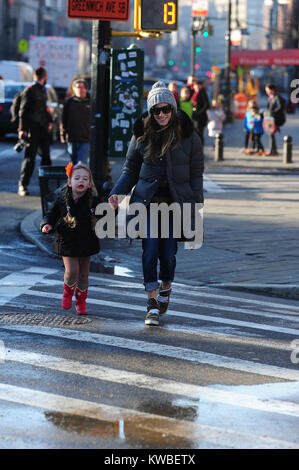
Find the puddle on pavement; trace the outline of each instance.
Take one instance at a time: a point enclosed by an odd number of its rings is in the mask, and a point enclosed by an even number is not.
[[[92,262],[91,265],[90,271],[94,273],[105,273],[110,274],[127,277],[135,277],[136,274],[131,270],[125,266],[115,265],[110,266],[102,263],[98,263]]]
[[[132,417],[125,419],[107,420],[97,419],[58,412],[46,412],[45,416],[52,424],[61,429],[68,432],[107,440],[122,443],[126,446],[140,446],[144,448],[194,448],[194,440],[183,437],[174,435],[174,431],[175,423],[172,427],[170,434],[166,425],[163,426],[163,417],[161,417],[161,424],[159,418],[151,418],[149,419],[137,417]],[[162,431],[157,431],[157,428],[162,429]]]
[[[114,419],[113,415],[106,417],[101,416],[94,418],[81,414],[75,415],[75,414],[51,411],[45,412],[45,417],[56,427],[68,432],[88,436],[96,437],[132,446],[148,448],[194,448],[198,439],[198,434],[192,436],[193,426],[199,431],[198,419],[199,405],[199,401],[194,399],[177,398],[172,401],[161,401],[149,400],[139,401],[136,410],[136,415],[127,416],[122,419]],[[149,416],[142,416],[145,412]],[[192,429],[191,433],[189,425]]]

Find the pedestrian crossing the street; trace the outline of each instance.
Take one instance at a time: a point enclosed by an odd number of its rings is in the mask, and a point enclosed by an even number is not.
[[[60,413],[96,420],[116,442],[115,446],[131,446],[137,443],[143,446],[202,448],[298,448],[298,431],[299,403],[295,399],[299,391],[299,374],[296,351],[299,347],[299,307],[295,301],[242,294],[225,290],[174,283],[169,311],[163,316],[159,327],[149,327],[144,324],[146,298],[142,282],[137,279],[106,274],[91,275],[87,307],[89,313],[84,323],[68,325],[39,323],[39,317],[67,315],[60,307],[63,274],[61,270],[38,267],[32,267],[24,270],[3,275],[0,281],[0,338],[3,345],[0,361],[0,406],[24,406],[44,410],[57,420]],[[33,312],[38,312],[35,323],[26,320]],[[12,371],[15,367],[23,381],[16,381]],[[263,426],[263,431],[253,424],[258,417]],[[76,316],[72,310],[66,313],[72,318]],[[34,370],[34,382],[30,379]],[[64,389],[65,377],[68,385]]]
[[[281,193],[298,193],[299,189],[299,176],[296,174],[280,174],[270,173],[266,174],[262,173],[226,173],[222,172],[216,173],[210,172],[206,175],[204,175],[204,188],[207,193],[239,192],[244,192]]]

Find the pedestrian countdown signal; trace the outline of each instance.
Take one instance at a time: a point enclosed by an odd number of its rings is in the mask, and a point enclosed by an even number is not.
[[[143,31],[168,31],[166,32],[176,31],[178,26],[178,0],[173,0],[169,1],[165,0],[135,0],[135,23],[134,25],[135,29]]]

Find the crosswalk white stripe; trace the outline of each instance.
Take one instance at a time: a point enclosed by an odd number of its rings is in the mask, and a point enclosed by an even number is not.
[[[42,278],[49,274],[53,274],[57,272],[57,270],[51,269],[53,270],[40,268],[39,272],[32,272],[31,270],[27,270],[20,272],[15,272],[10,274],[6,276],[0,280],[0,306],[4,305],[16,297],[23,294],[34,285],[41,281]]]
[[[179,311],[170,310],[167,311],[167,315],[169,315],[186,318],[206,321],[214,323],[219,323],[260,330],[283,333],[298,336],[299,334],[299,330],[271,325],[267,325],[259,323],[248,322],[220,317],[214,317],[207,315],[195,314]],[[112,307],[119,308],[121,311],[125,309],[128,310],[138,311],[142,308],[137,305],[132,305],[121,302],[108,301],[88,298],[86,303],[97,305],[104,307]],[[57,294],[43,291],[38,291],[28,290],[24,293],[29,296],[38,297],[43,297],[61,299],[61,294]]]
[[[5,330],[17,331],[40,335],[51,336],[68,340],[89,342],[101,345],[136,351],[143,353],[150,353],[156,355],[190,362],[198,364],[208,364],[216,367],[244,372],[294,381],[299,381],[299,371],[256,362],[239,359],[235,357],[229,357],[206,352],[163,344],[132,339],[124,337],[120,337],[84,331],[66,330],[61,328],[35,327],[4,325]]]
[[[215,192],[213,193],[221,192],[225,192],[225,191],[221,186],[214,182],[211,178],[206,175],[203,176],[203,180],[204,190],[206,190],[208,192]]]
[[[240,174],[229,174],[209,173],[209,182],[207,185],[207,191],[210,192],[242,191],[259,192],[272,192],[276,191],[283,192],[298,192],[298,177],[295,175],[267,175],[266,180],[264,176],[256,174],[252,175]]]
[[[194,328],[190,326],[186,327],[172,323],[169,321],[163,325],[163,329],[171,332],[175,332],[180,334],[195,335],[202,338],[207,338],[211,339],[215,342],[219,341],[231,344],[240,344],[252,347],[266,347],[264,348],[285,351],[293,351],[294,349],[292,342],[280,341],[276,339],[263,338],[259,336],[257,338],[245,333],[240,334],[240,332],[233,330],[227,333],[216,331],[215,330],[212,325],[201,326],[197,325]],[[122,320],[117,320],[112,317],[110,319],[106,318],[105,321],[105,329],[119,328],[121,326],[123,332],[127,330],[134,331],[140,331],[142,324],[138,319],[133,322],[131,318],[129,323],[126,323]],[[30,311],[34,310],[40,313],[43,310],[49,310],[49,306],[45,304],[39,304],[35,303],[30,305]],[[24,304],[16,301],[8,303],[10,307],[19,307]],[[0,327],[2,324],[0,321]]]
[[[122,428],[125,436],[127,427],[135,431],[146,430],[151,431],[154,429],[158,434],[186,438],[190,441],[194,442],[194,448],[196,448],[204,442],[215,442],[215,445],[222,445],[231,448],[243,448],[246,441],[246,448],[277,448],[282,449],[299,448],[297,443],[249,433],[244,433],[230,430],[225,428],[210,426],[196,422],[186,421],[164,416],[132,410],[70,397],[65,397],[61,395],[0,383],[0,399],[7,402],[12,402],[68,414],[87,417],[116,424],[119,421],[123,421]]]
[[[233,296],[226,294],[217,294],[207,291],[208,288],[197,287],[195,291],[189,286],[182,285],[174,282],[173,285],[178,291],[183,290],[185,291],[188,286],[188,291],[184,292],[184,296],[195,296],[198,298],[205,297],[231,301],[239,303],[239,302],[261,306],[265,306],[274,309],[282,309],[282,311],[291,315],[295,315],[299,314],[299,308],[295,305],[286,303],[286,304],[281,303],[251,299],[245,298],[246,297]],[[48,274],[53,274],[59,270],[37,267],[31,267],[23,271],[17,272],[17,285],[28,284],[28,273],[42,273],[43,275],[40,279],[40,284],[54,285],[61,285],[61,279],[57,280],[43,278]],[[105,277],[105,275],[101,275],[101,278],[91,275],[90,274],[89,279],[98,283],[103,283],[105,287],[109,284],[110,292],[112,287],[119,286],[135,289],[140,289],[144,290],[144,285],[140,282],[134,281],[130,282],[117,280],[112,277]],[[0,279],[0,285],[12,285],[12,281],[5,278]],[[172,298],[176,303],[180,301],[175,298],[176,294],[174,291]],[[91,285],[90,289],[96,289],[99,287],[92,287]],[[141,298],[141,293],[137,296]],[[247,313],[246,309],[243,313]],[[283,316],[284,320],[287,317]]]
[[[5,356],[5,361],[11,361],[45,368],[61,372],[81,375],[81,376],[138,387],[176,395],[182,395],[194,399],[211,401],[233,406],[243,407],[256,410],[299,417],[299,404],[286,401],[268,399],[266,400],[251,395],[195,385],[183,383],[128,371],[114,369],[95,364],[90,364],[80,361],[75,361],[53,356],[19,350],[10,349]],[[299,382],[292,384],[292,389],[293,393],[299,390]]]
[[[200,297],[208,297],[217,299],[230,300],[236,302],[241,302],[256,305],[268,306],[272,308],[291,309],[299,313],[299,307],[295,305],[291,304],[287,304],[279,303],[274,300],[270,302],[270,301],[257,300],[243,297],[229,295],[226,293],[220,294],[216,294],[209,291],[215,290],[214,288],[210,288],[204,287],[199,286],[194,289],[189,285],[184,285],[174,282],[173,285],[177,291],[183,290],[185,295],[192,296],[192,295]],[[137,282],[121,281],[113,278],[109,278],[102,274],[100,279],[92,275],[89,276],[90,281],[93,281],[107,285],[108,282],[110,287],[119,286],[130,288],[144,289],[142,282]],[[282,285],[277,285],[277,287],[282,287]]]
[[[253,310],[234,307],[230,305],[223,305],[201,302],[198,299],[194,300],[189,300],[185,294],[184,298],[178,298],[174,296],[171,297],[171,305],[176,304],[186,305],[191,306],[202,307],[219,311],[220,310],[230,312],[243,313],[246,315],[250,315],[257,316],[274,319],[278,319],[289,320],[294,322],[297,319],[292,316],[288,316],[287,314],[281,314],[274,312],[272,313],[264,311],[258,310]],[[89,292],[107,293],[114,296],[114,294],[111,290],[111,288],[89,286]],[[132,293],[118,290],[118,296],[128,297],[132,298]],[[145,299],[144,294],[134,293],[134,298],[139,299]]]

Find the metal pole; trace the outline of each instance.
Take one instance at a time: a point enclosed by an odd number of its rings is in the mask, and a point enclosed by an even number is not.
[[[292,163],[292,137],[290,136],[284,136],[283,155],[283,163],[286,164]]]
[[[195,43],[196,32],[193,27],[193,25],[191,25],[191,62],[190,75],[194,75],[195,67],[195,55],[196,41]]]
[[[108,123],[109,109],[109,90],[110,76],[109,72],[110,62],[110,49],[104,46],[109,46],[111,38],[110,22],[94,20],[92,26],[92,54],[91,87],[91,119],[90,142],[90,168],[94,179],[95,185],[100,195],[103,195],[103,185],[108,179],[108,143],[109,127]]]
[[[223,135],[222,133],[215,135],[215,147],[214,160],[217,161],[222,161],[224,160],[223,153],[224,143],[223,139]]]
[[[225,99],[224,103],[226,118],[226,122],[233,122],[233,118],[231,110],[231,90],[230,73],[231,51],[231,15],[232,9],[231,0],[228,0],[228,6],[226,26],[226,30],[225,39],[226,43],[225,64],[225,84],[226,82]]]

